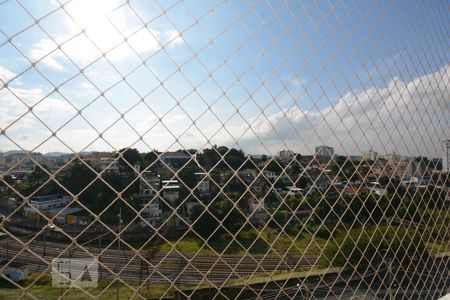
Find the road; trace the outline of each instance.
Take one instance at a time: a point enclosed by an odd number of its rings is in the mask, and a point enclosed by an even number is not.
[[[119,278],[126,282],[142,282],[146,277],[151,282],[169,283],[174,282],[181,284],[195,283],[200,281],[221,282],[231,279],[245,276],[267,274],[295,269],[306,266],[311,266],[317,262],[317,257],[289,257],[285,259],[275,255],[247,255],[243,256],[235,255],[199,255],[175,253],[159,253],[149,262],[143,261],[138,252],[132,249],[122,250],[81,246],[77,244],[67,244],[51,242],[35,241],[31,244],[24,246],[18,241],[8,238],[0,241],[0,256],[8,261],[13,261],[28,264],[31,269],[40,272],[46,271],[50,272],[51,260],[56,257],[67,258],[71,257],[88,258],[98,258],[100,263],[99,274],[101,279],[114,279],[118,273]]]

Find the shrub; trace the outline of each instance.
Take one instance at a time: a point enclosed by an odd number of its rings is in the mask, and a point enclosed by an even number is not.
[[[384,227],[359,228],[341,232],[332,240],[327,244],[323,254],[323,261],[330,264],[335,267],[343,267],[357,269],[377,268],[383,261],[383,256],[388,259],[393,266],[406,266],[410,264],[416,265],[425,262],[428,257],[428,253],[425,244],[422,239],[420,232],[400,227]]]

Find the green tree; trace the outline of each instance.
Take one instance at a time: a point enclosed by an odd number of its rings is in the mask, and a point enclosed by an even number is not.
[[[426,263],[429,255],[425,244],[422,239],[420,232],[400,227],[383,227],[360,228],[339,232],[335,239],[328,242],[322,256],[323,264],[338,267],[342,267],[354,269],[359,269],[378,268],[381,263],[387,258],[393,266],[407,266],[412,263],[416,266]]]
[[[123,170],[127,172],[131,172],[133,167],[139,162],[142,166],[143,160],[138,150],[134,148],[122,148],[124,149],[120,149],[118,154],[120,157],[118,161],[119,165],[119,167]]]
[[[191,219],[195,220],[194,227],[194,231],[205,239],[210,237],[214,231],[218,236],[226,232],[237,233],[241,228],[245,222],[245,218],[238,208],[237,208],[228,200],[216,200],[207,210],[202,206],[195,206],[191,212]]]
[[[277,161],[273,157],[265,167],[264,169],[270,171],[275,172],[277,174],[281,174],[283,170],[281,162]]]
[[[143,166],[146,167],[151,166],[156,167],[155,164],[157,162],[158,158],[158,151],[154,150],[149,152],[148,152],[141,155],[142,157],[143,162]]]
[[[382,176],[378,179],[378,183],[382,186],[384,187],[388,185],[389,181],[389,178],[386,176]]]
[[[53,180],[49,181],[50,177],[49,173],[52,173],[46,165],[36,166],[33,172],[22,181],[19,189],[23,194],[28,195],[32,194],[35,196],[64,193],[64,190]]]
[[[285,211],[283,211],[277,210],[274,214],[272,219],[270,220],[269,225],[272,228],[276,229],[280,229],[285,225],[288,218],[287,212]]]
[[[212,215],[209,210],[205,210],[205,207],[198,205],[192,208],[190,217],[195,222],[193,226],[194,232],[199,235],[204,239],[208,239],[212,235],[219,225],[219,223]]]

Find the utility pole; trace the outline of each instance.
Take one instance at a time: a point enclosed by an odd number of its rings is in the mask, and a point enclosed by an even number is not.
[[[46,254],[46,236],[47,226],[45,226],[44,229],[44,242],[43,255],[45,258]]]
[[[391,262],[389,258],[386,258],[387,265],[388,269],[388,283],[389,283],[388,287],[388,291],[389,299],[393,299],[391,287],[392,283],[392,279],[391,272],[392,274],[391,266]]]
[[[388,271],[388,291],[389,299],[393,299],[392,290],[391,291],[392,281],[392,262],[390,258],[388,257],[389,251],[388,249],[381,249],[381,251],[379,252],[385,253],[386,257],[383,254],[382,257],[382,261],[385,265],[386,264]]]
[[[100,280],[102,278],[102,274],[101,259],[100,248],[101,250],[101,237],[99,237],[98,242],[98,254],[99,270],[99,274],[100,272],[99,276]]]
[[[120,241],[121,225],[122,221],[121,214],[121,206],[119,209],[118,219],[119,217],[118,234],[118,250],[120,251],[121,246]],[[119,300],[119,281],[117,281],[116,288],[116,299]]]

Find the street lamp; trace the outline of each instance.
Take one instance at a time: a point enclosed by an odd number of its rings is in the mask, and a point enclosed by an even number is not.
[[[44,226],[44,241],[43,256],[46,256],[46,238],[47,230],[48,228],[52,230],[55,228],[55,225],[51,224],[48,224]]]

